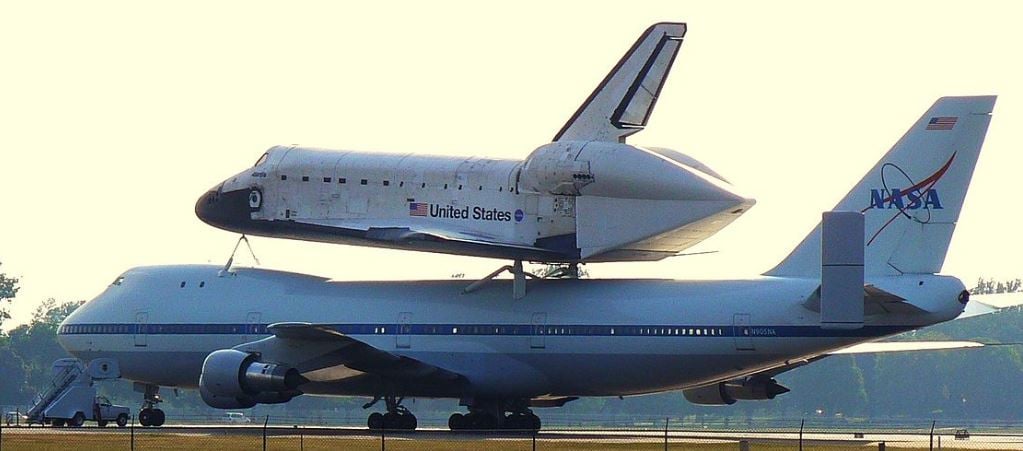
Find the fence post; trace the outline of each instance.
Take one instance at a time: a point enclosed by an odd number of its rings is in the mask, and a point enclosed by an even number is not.
[[[805,418],[801,420],[799,432],[799,451],[803,451],[803,433],[805,421]]]
[[[750,451],[749,441],[747,440],[740,440],[739,443],[739,451]]]
[[[130,424],[130,450],[133,451],[135,450],[135,423],[136,417],[132,414]]]
[[[266,415],[265,418],[264,424],[262,430],[262,447],[263,451],[267,451],[267,427],[269,419],[269,415]]]
[[[932,420],[932,425],[930,431],[930,438],[929,436],[930,441],[929,450],[933,451],[934,447],[934,432],[936,421],[937,420]]]
[[[886,443],[883,441],[878,443],[878,451],[886,451]]]
[[[664,439],[664,451],[668,451],[668,435],[669,431],[668,428],[669,418],[667,417],[665,418]]]
[[[534,429],[532,431],[532,451],[536,451],[536,443],[537,431],[538,430]]]
[[[385,451],[386,450],[385,441],[385,430],[381,428],[380,433],[381,434],[380,439],[381,451]]]

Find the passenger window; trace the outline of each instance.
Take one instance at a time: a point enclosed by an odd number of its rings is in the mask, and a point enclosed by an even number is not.
[[[330,177],[323,177],[323,182],[326,183],[330,183],[332,180],[332,178]]]
[[[390,184],[390,182],[388,180],[384,180],[383,182],[383,186],[389,186]]]
[[[309,180],[309,176],[302,176],[302,181],[304,182],[308,182]]]
[[[282,181],[286,181],[287,179],[287,175],[281,175],[280,178]]]
[[[368,184],[368,180],[366,179],[361,179],[360,182],[361,185],[366,185]]]
[[[346,178],[339,178],[339,184],[346,184],[347,181]]]

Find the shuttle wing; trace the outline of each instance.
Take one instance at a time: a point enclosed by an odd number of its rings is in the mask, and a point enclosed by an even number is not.
[[[294,323],[273,323],[266,328],[273,336],[259,341],[239,345],[236,349],[248,352],[258,352],[269,361],[292,363],[308,379],[314,382],[335,382],[367,374],[400,381],[423,383],[456,383],[464,379],[462,375],[408,357],[385,351],[341,333],[329,324]]]
[[[658,23],[647,29],[557,134],[553,141],[570,140],[624,142],[626,137],[643,129],[646,125],[686,33],[686,23]]]
[[[473,249],[473,255],[486,253],[495,258],[528,259],[542,260],[571,258],[556,251],[523,244],[503,241],[499,239],[468,231],[421,224],[405,223],[398,221],[338,220],[326,220],[302,219],[294,222],[322,229],[324,234],[344,234],[384,245],[400,245],[404,248],[421,248],[421,250],[436,250],[440,248],[455,253],[460,249]]]

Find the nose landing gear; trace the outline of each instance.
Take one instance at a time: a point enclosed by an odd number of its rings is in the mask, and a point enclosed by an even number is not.
[[[162,398],[159,393],[159,386],[145,384],[141,391],[137,385],[135,390],[144,392],[144,399],[142,407],[138,415],[138,419],[140,424],[145,427],[161,427],[165,422],[166,417],[163,411],[156,407],[158,403],[162,402]],[[118,424],[121,424],[119,419]]]

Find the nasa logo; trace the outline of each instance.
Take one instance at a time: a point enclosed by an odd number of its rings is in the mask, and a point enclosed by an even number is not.
[[[921,208],[928,209],[943,209],[938,191],[934,189],[929,189],[922,191],[903,191],[898,188],[893,188],[889,190],[883,189],[871,189],[871,196],[869,209],[889,209],[896,208],[900,210],[916,210]]]
[[[514,213],[514,218],[516,222],[521,222],[524,218],[524,212],[520,209],[516,209]]]

